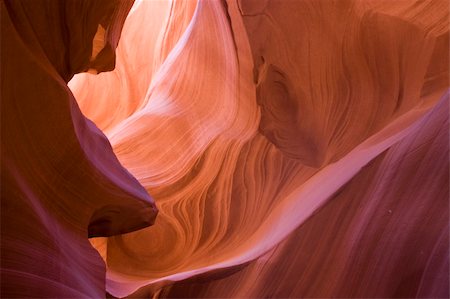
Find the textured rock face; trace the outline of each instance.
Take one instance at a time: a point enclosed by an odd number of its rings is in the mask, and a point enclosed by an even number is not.
[[[368,164],[331,198],[326,205],[273,249],[241,271],[222,279],[208,283],[196,281],[177,285],[163,291],[160,297],[185,297],[208,298],[217,296],[241,298],[278,298],[321,297],[361,298],[368,297],[385,298],[400,297],[448,298],[448,244],[449,240],[448,229],[448,185],[449,169],[441,166],[448,163],[448,97],[441,100],[437,107],[413,126],[411,134],[378,156]]]
[[[420,101],[420,94],[430,57],[435,46],[436,35],[432,34],[430,28],[424,28],[414,23],[422,20],[410,20],[402,13],[390,14],[389,7],[385,8],[380,1],[373,3],[366,1],[344,1],[333,3],[326,1],[304,1],[289,0],[283,1],[250,2],[240,1],[255,63],[255,77],[261,113],[260,132],[284,153],[308,165],[319,166],[339,159],[351,149],[395,118],[412,108]],[[410,10],[411,3],[404,3],[404,11]],[[436,4],[430,10],[444,9]]]
[[[13,297],[104,297],[105,268],[102,259],[89,243],[87,236],[110,236],[151,225],[157,212],[152,199],[134,177],[118,162],[107,139],[96,126],[82,115],[74,98],[66,83],[75,73],[91,68],[97,71],[109,70],[114,64],[114,51],[123,23],[132,3],[124,1],[1,1],[2,40],[1,57],[1,119],[2,123],[1,166],[2,171],[1,184],[1,296],[6,298]],[[94,34],[99,26],[104,26],[106,34],[101,38],[103,46],[98,54],[92,55]]]
[[[449,297],[449,219],[448,2],[441,0],[432,1],[184,0],[136,1],[133,7],[126,1],[90,1],[44,2],[2,1],[2,296],[99,297],[107,292],[118,297],[355,297]],[[157,211],[149,192],[154,197],[159,213],[153,226],[136,231],[153,223]]]

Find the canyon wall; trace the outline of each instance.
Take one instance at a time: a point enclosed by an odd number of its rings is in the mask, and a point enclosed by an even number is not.
[[[2,297],[100,297],[224,298],[334,297],[363,298],[421,297],[440,298],[449,297],[449,151],[448,96],[449,10],[447,1],[397,1],[219,0],[91,1],[42,2],[46,5],[32,5],[23,1],[2,1]]]

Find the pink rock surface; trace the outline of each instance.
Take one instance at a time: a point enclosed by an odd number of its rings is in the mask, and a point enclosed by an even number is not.
[[[332,297],[349,298],[390,298],[394,297],[411,298],[445,298],[449,296],[448,280],[449,274],[448,251],[449,236],[448,227],[449,210],[448,167],[441,167],[448,162],[449,129],[448,124],[448,95],[436,107],[414,126],[414,130],[406,137],[376,157],[330,198],[329,202],[273,249],[244,269],[228,277],[211,282],[199,279],[164,289],[160,297],[184,297],[209,298],[218,296],[240,298],[328,298]]]
[[[114,66],[114,51],[124,19],[133,2],[93,1],[38,1],[2,1],[1,98],[2,143],[1,148],[2,185],[1,196],[1,296],[5,298],[14,297],[104,297],[105,270],[103,261],[90,244],[87,237],[112,235],[132,231],[152,224],[157,212],[152,199],[138,182],[117,160],[107,139],[97,127],[82,115],[74,98],[66,83],[75,73],[90,68],[100,71],[108,70]],[[92,41],[98,26],[105,26],[104,47],[95,58],[91,57]],[[84,15],[84,23],[80,24],[79,17]]]
[[[98,297],[108,293],[116,297],[193,297],[214,298],[331,297],[370,298],[415,297],[442,298],[449,297],[449,213],[448,42],[449,14],[447,1],[374,0],[317,1],[301,0],[138,0],[133,5],[124,1],[49,2],[43,6],[8,1],[2,4],[2,49],[2,186],[2,242],[2,292],[5,296]],[[153,223],[157,211],[150,193],[160,211],[153,226],[136,231]],[[35,285],[28,292],[23,285]]]

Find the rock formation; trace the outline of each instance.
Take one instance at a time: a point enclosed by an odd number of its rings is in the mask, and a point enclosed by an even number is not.
[[[135,230],[152,224],[157,212],[153,200],[133,176],[119,163],[106,137],[92,122],[83,116],[67,84],[75,73],[91,69],[99,72],[112,69],[114,65],[114,53],[123,23],[132,3],[124,1],[14,1],[1,2],[1,27],[2,31],[1,56],[1,133],[2,137],[1,150],[1,297],[58,297],[62,298],[99,297],[105,295],[105,267],[101,258],[88,242],[88,237],[110,236]],[[94,54],[93,39],[98,31],[103,32],[101,50]],[[80,23],[82,15],[84,22]]]
[[[126,1],[40,1],[10,0],[2,3],[2,297],[99,297],[108,293],[115,297],[208,298],[401,297],[444,298],[449,296],[449,93],[449,9],[446,0],[407,1],[363,0],[325,1],[299,0],[138,0],[133,4]]]

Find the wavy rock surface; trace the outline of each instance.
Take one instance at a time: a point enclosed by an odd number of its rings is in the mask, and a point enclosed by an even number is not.
[[[114,50],[117,44],[121,28],[132,3],[131,1],[11,1],[1,2],[1,26],[2,32],[1,55],[1,76],[2,80],[1,97],[2,142],[1,151],[1,297],[33,297],[88,298],[105,296],[105,267],[101,258],[90,244],[87,237],[101,236],[105,237],[138,229],[152,224],[157,212],[152,199],[134,177],[119,163],[107,139],[96,126],[82,115],[74,98],[66,83],[75,73],[86,70],[105,71],[114,66]],[[80,25],[79,16],[84,16],[85,23]]]
[[[332,297],[349,298],[375,297],[380,298],[400,297],[405,298],[445,298],[449,296],[448,280],[449,274],[448,251],[449,234],[448,227],[449,210],[448,167],[441,167],[448,162],[449,125],[448,120],[448,94],[435,108],[412,127],[410,133],[374,159],[331,197],[329,202],[273,249],[241,271],[213,282],[197,280],[172,286],[161,293],[161,297],[182,297],[211,298],[216,296],[242,298],[328,298]]]
[[[448,180],[448,125],[448,60],[449,15],[446,1],[398,1],[202,0],[142,1],[135,2],[124,24],[115,69],[109,73],[76,75],[69,83],[82,112],[107,135],[119,160],[146,190],[122,169],[107,146],[95,147],[96,141],[76,143],[85,154],[78,155],[71,145],[68,130],[62,132],[68,141],[47,141],[33,130],[31,144],[41,142],[48,161],[31,156],[30,161],[42,161],[42,165],[53,165],[55,156],[65,144],[71,151],[59,161],[72,160],[77,168],[51,185],[52,189],[62,188],[71,181],[79,199],[85,197],[81,190],[89,191],[91,200],[80,201],[80,208],[100,205],[107,200],[119,205],[125,214],[110,222],[118,225],[114,233],[123,233],[146,224],[155,217],[146,191],[155,198],[159,213],[152,227],[120,235],[97,232],[91,242],[106,264],[106,290],[114,296],[150,297],[448,297],[449,282],[448,255]],[[94,21],[99,37],[92,28],[93,47],[88,53],[101,53],[102,33],[110,33]],[[47,123],[46,135],[54,129],[54,123],[71,122],[71,117],[58,114],[58,121],[52,121],[47,112],[36,124]],[[92,287],[92,278],[83,271],[101,268],[98,256],[78,273],[70,274],[82,278]],[[89,159],[101,175],[90,185],[81,179],[90,180],[89,171],[83,168],[83,158]],[[75,136],[94,136],[108,144],[99,131],[89,122],[86,131]],[[104,227],[87,218],[75,225],[86,234],[86,227]],[[42,209],[53,222],[61,215],[46,206]],[[47,105],[51,111],[65,111],[60,102]],[[83,119],[76,105],[72,105],[72,119]],[[19,139],[26,147],[16,157],[28,156],[30,145]],[[19,110],[14,108],[10,122],[16,121]],[[99,294],[102,281],[98,277],[95,291]],[[134,196],[120,197],[124,188]],[[48,172],[36,168],[37,177]],[[22,185],[14,190],[24,191],[29,187]],[[81,212],[66,211],[73,217]],[[54,143],[54,152],[45,149]],[[101,174],[112,180],[108,185]],[[71,197],[60,191],[69,203]],[[77,181],[79,173],[88,173]]]
[[[166,14],[157,38],[152,37],[153,28],[139,46],[123,45],[133,58],[153,49],[146,57],[152,76],[140,92],[144,97],[132,97],[142,105],[113,126],[104,125],[118,157],[156,199],[161,212],[154,228],[98,241],[108,266],[108,291],[117,296],[124,296],[136,291],[135,296],[158,294],[165,296],[243,297],[288,296],[358,296],[434,295],[427,287],[418,291],[419,282],[427,276],[426,264],[448,217],[445,212],[429,229],[430,237],[419,233],[418,223],[432,219],[433,211],[425,215],[422,208],[437,199],[445,211],[446,172],[418,188],[424,192],[432,187],[441,197],[419,197],[415,191],[403,197],[413,202],[405,205],[394,193],[386,197],[379,195],[389,189],[401,192],[416,184],[392,184],[392,171],[414,180],[399,164],[404,154],[415,152],[416,145],[408,141],[423,135],[426,144],[438,139],[431,130],[420,129],[420,124],[431,117],[429,113],[448,86],[448,64],[440,64],[448,51],[448,17],[444,2],[378,1],[199,1],[196,6],[182,7],[195,1],[166,1],[170,9],[149,9],[162,3],[142,1],[127,21],[124,32],[140,22],[138,12],[150,11],[147,16]],[[117,122],[115,117],[95,114],[128,107],[131,102],[91,110],[95,91],[104,89],[108,80],[81,74],[73,83],[83,111],[99,124]],[[368,225],[369,218],[385,213],[379,206],[395,205],[410,211],[386,226],[381,218]],[[405,248],[408,242],[417,242],[426,249],[423,258],[415,264],[405,265],[416,256]],[[383,276],[392,265],[375,266],[381,251],[398,267]],[[446,288],[441,277],[448,277],[448,269],[443,267],[441,274],[433,276],[439,293]],[[383,249],[373,248],[377,233],[387,230]],[[418,182],[427,172],[440,173],[437,164],[430,163],[417,177]],[[444,135],[437,150],[444,160],[448,150]],[[344,282],[337,280],[345,273],[353,275],[362,271],[366,274]],[[183,28],[175,33],[179,41],[166,43],[162,36],[174,36],[172,28]],[[356,223],[331,230],[342,217]],[[329,270],[320,263],[332,259],[340,262]],[[199,279],[202,283],[176,283],[171,289],[163,286],[186,280]],[[204,283],[236,271],[234,275],[220,282]],[[408,161],[408,165],[420,165],[422,158],[416,155]],[[171,47],[173,51],[162,61],[158,53]],[[128,58],[123,67],[141,62]],[[368,187],[380,190],[373,194],[364,192]],[[309,259],[317,260],[317,266],[307,266]],[[338,233],[340,244],[331,244]],[[81,88],[94,81],[95,88]],[[357,261],[353,251],[363,252]],[[396,224],[407,223],[408,231]],[[440,116],[445,112],[445,104],[441,104]],[[294,261],[298,267],[285,268]],[[338,251],[330,256],[330,246]],[[269,265],[260,273],[265,260]],[[374,238],[360,236],[373,233]]]

